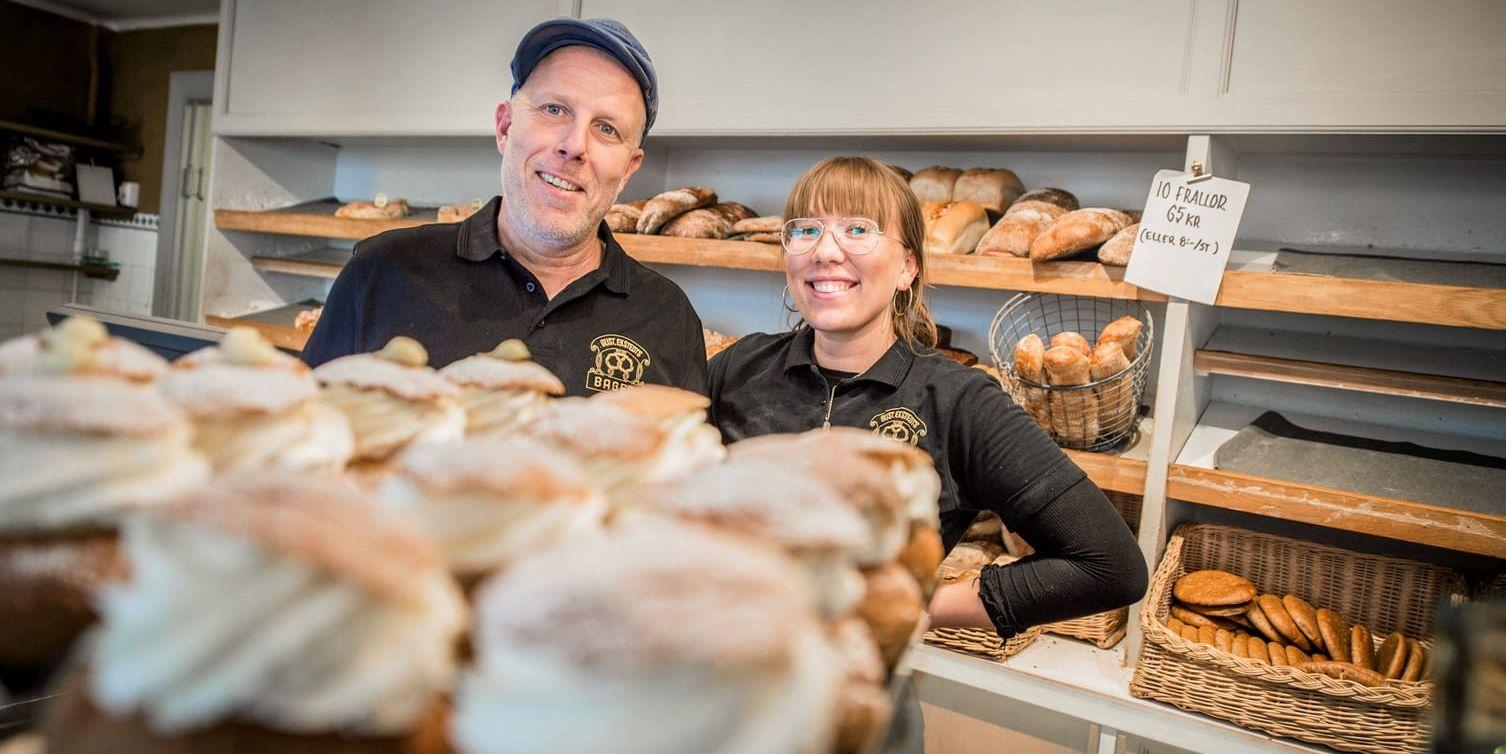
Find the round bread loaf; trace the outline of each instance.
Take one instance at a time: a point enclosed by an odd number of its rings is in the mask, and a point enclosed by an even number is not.
[[[1401,633],[1392,633],[1384,641],[1376,654],[1376,670],[1389,679],[1399,679],[1404,672],[1410,648],[1406,638]]]
[[[1356,624],[1351,628],[1350,642],[1351,662],[1358,666],[1372,670],[1377,670],[1374,643],[1370,633],[1364,625]]]
[[[1276,640],[1282,640],[1303,650],[1312,650],[1312,644],[1300,630],[1285,607],[1282,598],[1269,594],[1259,596],[1258,603],[1261,611],[1280,637]]]
[[[1296,595],[1289,594],[1282,597],[1283,604],[1301,632],[1315,648],[1322,649],[1324,645],[1321,632],[1318,625],[1316,610],[1311,604]]]
[[[1324,608],[1317,611],[1317,621],[1323,644],[1331,656],[1338,661],[1350,661],[1352,654],[1350,644],[1350,625],[1339,615],[1330,609]]]

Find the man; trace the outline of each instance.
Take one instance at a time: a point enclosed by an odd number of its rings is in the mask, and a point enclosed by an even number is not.
[[[424,344],[435,367],[490,349],[508,337],[525,340],[535,360],[555,373],[571,394],[582,395],[649,381],[705,392],[707,378],[700,320],[677,285],[628,257],[601,221],[643,159],[642,141],[657,114],[657,86],[653,64],[637,39],[622,24],[606,19],[554,19],[531,29],[518,45],[511,67],[515,82],[511,100],[498,105],[495,115],[496,142],[501,155],[502,194],[463,222],[391,231],[362,241],[333,286],[325,310],[303,353],[304,361],[314,366],[339,356],[379,349],[394,335],[407,335]]]

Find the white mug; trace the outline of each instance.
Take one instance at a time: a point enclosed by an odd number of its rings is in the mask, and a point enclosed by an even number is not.
[[[140,191],[140,183],[132,181],[124,181],[118,186],[117,196],[118,202],[121,206],[134,208],[139,205]]]

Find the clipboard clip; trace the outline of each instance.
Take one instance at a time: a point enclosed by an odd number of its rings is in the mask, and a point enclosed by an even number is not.
[[[1208,180],[1214,177],[1213,174],[1205,171],[1203,163],[1199,162],[1194,162],[1191,166],[1192,177],[1186,180],[1185,183],[1190,185]]]

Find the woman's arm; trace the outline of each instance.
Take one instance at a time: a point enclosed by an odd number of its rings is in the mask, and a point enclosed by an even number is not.
[[[1007,527],[1025,539],[1037,552],[1009,566],[985,566],[979,577],[978,599],[995,629],[1005,638],[1031,626],[1088,615],[1131,604],[1142,596],[1149,582],[1145,562],[1127,525],[1103,494],[1006,395],[984,382],[981,389],[965,391],[959,403],[971,409],[959,413],[953,427],[949,457],[964,501],[996,511]],[[943,617],[977,614],[952,612],[961,602],[952,601],[957,590],[951,590]]]

